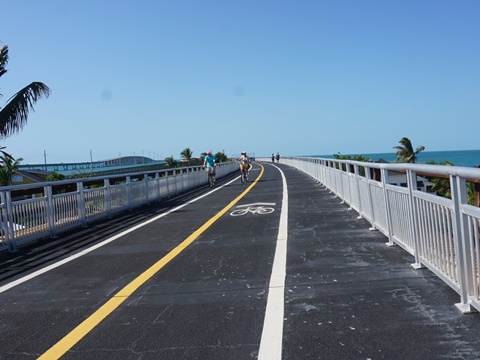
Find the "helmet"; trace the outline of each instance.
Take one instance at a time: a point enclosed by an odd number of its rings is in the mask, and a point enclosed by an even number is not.
[[[206,153],[207,155],[211,155],[211,151],[207,151]]]
[[[244,153],[246,156],[246,151],[243,151],[241,154],[243,155]]]

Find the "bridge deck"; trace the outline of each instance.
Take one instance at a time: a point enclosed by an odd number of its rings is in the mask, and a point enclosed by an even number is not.
[[[283,359],[480,359],[480,319],[477,314],[463,315],[454,306],[459,296],[427,269],[414,270],[410,265],[414,259],[399,247],[388,247],[382,233],[369,230],[369,224],[322,187],[300,172],[287,166],[255,163],[247,186],[233,176],[219,181],[215,191],[205,188],[104,221],[93,224],[87,228],[27,246],[12,254],[0,253],[0,359],[62,358],[67,359],[256,359],[279,359],[277,347],[279,343]],[[282,171],[287,184],[288,197],[284,197]],[[258,211],[259,202],[271,210]],[[288,227],[286,239],[281,233]]]

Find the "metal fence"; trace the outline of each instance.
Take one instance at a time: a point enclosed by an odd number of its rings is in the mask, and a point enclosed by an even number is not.
[[[480,310],[480,274],[479,270],[480,254],[479,231],[480,208],[467,204],[467,183],[480,181],[480,169],[437,165],[403,164],[385,164],[315,158],[282,158],[281,162],[292,166],[306,173],[319,182],[371,223],[371,230],[378,230],[385,234],[388,239],[388,245],[398,245],[414,256],[414,268],[427,267],[460,295],[460,301],[456,306],[464,313]],[[442,197],[417,189],[418,174],[425,176],[443,176],[449,179],[451,198]],[[390,184],[389,177],[393,175],[404,174],[406,187]],[[270,161],[268,158],[258,160]]]
[[[19,245],[44,237],[55,237],[60,233],[75,227],[85,226],[90,222],[103,218],[112,217],[115,213],[167,198],[202,185],[207,185],[207,178],[201,166],[193,166],[183,168],[169,169],[104,177],[98,177],[21,185],[0,187],[0,250],[15,251]],[[220,178],[238,170],[238,165],[234,162],[217,164],[216,177]]]

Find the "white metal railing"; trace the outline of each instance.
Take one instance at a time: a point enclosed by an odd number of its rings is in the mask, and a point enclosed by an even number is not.
[[[414,268],[427,267],[460,295],[460,301],[456,306],[464,313],[480,310],[480,247],[479,236],[480,208],[467,204],[467,181],[480,181],[480,169],[450,166],[414,164],[384,164],[320,158],[282,158],[281,162],[301,170],[322,184],[371,223],[372,229],[377,229],[386,235],[389,245],[398,245],[414,256]],[[428,176],[445,176],[450,179],[451,199],[424,192],[417,189],[417,174]],[[398,186],[389,183],[389,173],[404,173],[407,187]],[[270,162],[270,158],[257,158],[257,160]],[[373,178],[374,171],[380,175],[378,180]]]
[[[75,227],[84,226],[88,223],[104,217],[110,217],[117,212],[126,210],[158,200],[164,199],[208,183],[206,175],[200,166],[160,170],[137,173],[40,183],[0,187],[0,250],[15,251],[18,245],[44,237],[53,237],[62,232]],[[238,164],[234,162],[219,163],[216,169],[216,177],[220,178],[238,170]]]

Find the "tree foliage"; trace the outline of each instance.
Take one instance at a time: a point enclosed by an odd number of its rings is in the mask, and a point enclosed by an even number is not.
[[[228,159],[227,155],[223,152],[217,152],[215,155],[215,159],[216,163],[227,162],[228,160]]]
[[[340,160],[349,160],[365,162],[371,162],[371,159],[363,156],[364,155],[359,154],[353,155],[341,155],[339,151],[338,153],[334,154],[333,155],[335,159]]]
[[[362,162],[371,162],[371,158],[367,158],[360,154],[352,155],[341,155],[340,152],[335,153],[337,154],[333,154],[334,158],[338,160],[350,160]],[[365,176],[365,171],[364,167],[359,167],[359,173],[361,176]],[[346,165],[342,163],[342,170],[345,171],[346,169]],[[336,166],[338,168],[339,168],[337,164]]]
[[[0,138],[5,138],[20,131],[27,122],[28,115],[30,110],[35,111],[33,106],[41,97],[48,97],[50,94],[50,90],[46,85],[41,82],[33,82],[19,91],[9,99],[4,107],[0,109]],[[0,50],[0,77],[7,73],[6,65],[8,64],[8,46],[6,43]],[[4,96],[1,93],[0,97]]]
[[[430,177],[429,176],[429,181],[433,184],[431,188],[430,189],[431,192],[435,192],[437,195],[448,198],[451,198],[450,180],[448,178]],[[444,161],[440,163],[438,163],[434,161],[428,161],[427,164],[434,165],[438,165],[453,166],[453,163],[447,162],[449,161]]]
[[[420,144],[414,151],[410,140],[404,136],[399,142],[402,146],[395,146],[392,148],[396,149],[395,153],[398,157],[393,161],[396,163],[415,163],[416,158],[417,154],[424,150],[426,148]]]
[[[183,160],[188,162],[188,166],[190,166],[190,163],[192,159],[193,155],[193,151],[188,147],[181,151],[180,155]]]
[[[11,179],[13,174],[18,168],[18,166],[23,159],[24,158],[14,159],[10,154],[4,153],[3,150],[0,156],[1,165],[0,170],[0,184],[3,186],[7,186],[12,185]]]
[[[433,184],[430,191],[435,193],[440,196],[451,199],[451,186],[449,178],[429,177],[428,176],[428,180]],[[473,205],[475,196],[474,184],[468,181],[467,186],[467,200],[468,204]],[[435,165],[454,166],[454,164],[446,160],[439,163],[432,160],[425,163],[431,165]]]
[[[165,161],[168,168],[173,168],[177,166],[178,163],[174,158],[172,154],[170,157],[165,158]]]
[[[53,171],[49,173],[46,179],[46,181],[56,181],[63,180],[65,179],[65,175],[57,173],[58,172]]]

